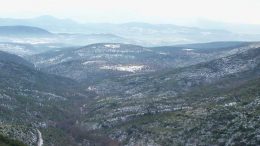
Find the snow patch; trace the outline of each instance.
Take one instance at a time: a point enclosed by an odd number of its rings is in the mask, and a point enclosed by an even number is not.
[[[127,72],[131,72],[134,73],[140,71],[146,67],[143,65],[116,65],[114,66],[103,66],[99,69],[114,70]]]
[[[104,45],[104,47],[111,48],[113,49],[120,48],[120,45],[118,44],[108,44]]]
[[[233,106],[237,104],[236,102],[232,102],[230,103],[226,103],[224,106],[226,107]]]
[[[159,52],[160,55],[168,55],[168,53],[163,52]]]
[[[182,49],[185,51],[193,51],[195,49]]]
[[[82,63],[82,65],[95,64],[102,63],[106,63],[106,61],[98,60],[96,61],[86,61]]]

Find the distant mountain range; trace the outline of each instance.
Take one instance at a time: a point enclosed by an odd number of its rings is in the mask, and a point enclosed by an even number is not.
[[[78,34],[72,33],[74,34],[66,33],[52,33],[44,29],[38,27],[28,26],[17,25],[13,25],[11,26],[0,26],[0,43],[7,44],[9,44],[6,49],[8,52],[12,51],[14,52],[13,49],[10,49],[10,45],[19,44],[19,45],[24,47],[25,46],[31,45],[31,47],[37,48],[37,46],[45,45],[46,49],[41,51],[47,51],[50,45],[54,48],[67,46],[67,47],[84,45],[88,44],[105,42],[109,42],[134,43],[133,41],[111,34],[106,33],[90,34]],[[16,55],[18,53],[17,48],[13,48],[17,51],[15,53]],[[31,51],[33,50],[28,49]]]
[[[260,25],[258,24],[244,24],[228,23],[220,22],[204,19],[197,19],[192,25],[192,26],[207,29],[220,29],[227,30],[234,33],[243,34],[248,34],[255,35],[260,34]]]
[[[42,16],[37,18],[27,19],[14,19],[4,18],[0,19],[0,26],[17,25],[23,25],[37,27],[42,28],[54,33],[70,33],[75,34],[75,33],[92,35],[93,34],[110,34],[124,39],[118,40],[118,43],[126,43],[126,42],[139,45],[148,46],[156,46],[169,45],[189,43],[196,43],[218,41],[255,41],[260,40],[260,35],[256,34],[246,34],[232,32],[224,29],[226,27],[187,27],[169,24],[154,24],[134,22],[121,24],[101,23],[78,23],[74,21],[67,19],[59,19],[54,17],[48,16]],[[105,43],[110,41],[103,40],[99,41],[97,40],[91,43]],[[89,43],[85,43],[86,46]]]

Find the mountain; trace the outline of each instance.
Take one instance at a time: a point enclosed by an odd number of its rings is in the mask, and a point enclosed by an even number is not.
[[[216,41],[258,41],[260,38],[259,34],[244,34],[235,32],[231,32],[224,29],[217,29],[198,27],[189,27],[181,26],[170,24],[153,24],[137,22],[133,22],[120,24],[102,23],[78,23],[72,20],[66,19],[59,19],[54,17],[48,16],[43,16],[35,18],[27,19],[14,19],[4,18],[0,19],[0,26],[13,25],[24,25],[28,26],[39,27],[47,30],[54,33],[69,33],[76,34],[74,33],[89,34],[112,34],[126,39],[128,42],[114,42],[117,43],[133,43],[137,45],[148,46],[160,46],[180,44],[191,43],[202,43]],[[106,43],[110,41],[102,42],[91,42],[94,43]],[[86,46],[89,43],[85,43]]]
[[[51,35],[51,33],[43,29],[37,27],[25,26],[0,26],[0,35],[5,36],[46,36]]]

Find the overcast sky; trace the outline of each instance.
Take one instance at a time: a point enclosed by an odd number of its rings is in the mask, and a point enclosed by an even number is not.
[[[0,0],[0,17],[14,17],[19,18],[30,17],[34,17],[42,15],[51,15],[62,18],[71,18],[83,22],[112,22],[116,23],[136,21],[159,23],[171,23],[180,20],[192,20],[200,18],[225,22],[255,24],[260,24],[260,0]]]

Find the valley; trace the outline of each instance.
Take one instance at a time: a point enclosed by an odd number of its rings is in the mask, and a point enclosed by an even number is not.
[[[208,145],[259,145],[259,134],[258,128],[259,112],[260,42],[219,42],[155,47],[145,47],[137,45],[117,43],[101,43],[82,46],[65,46],[57,44],[55,49],[46,45],[38,45],[2,42],[1,50],[6,52],[0,52],[0,98],[1,102],[0,109],[0,133],[5,136],[22,142],[28,145],[36,145],[40,146],[51,145],[91,145],[109,145],[113,146],[122,145]]]

